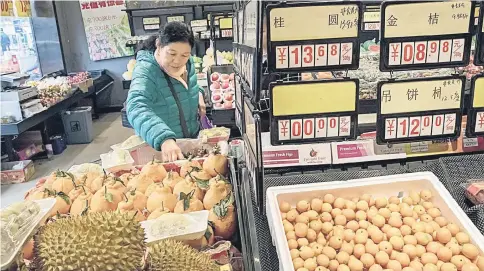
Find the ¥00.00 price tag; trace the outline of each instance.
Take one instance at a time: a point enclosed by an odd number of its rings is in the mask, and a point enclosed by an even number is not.
[[[333,80],[322,82],[309,82],[277,83],[270,86],[271,98],[271,140],[272,144],[282,144],[304,142],[318,142],[329,141],[337,139],[345,139],[354,138],[355,134],[358,91],[358,80]],[[333,89],[338,89],[337,93]]]
[[[380,50],[380,70],[385,71],[464,66],[470,58],[470,53],[472,37],[471,31],[473,24],[474,3],[470,1],[433,1],[428,2],[385,2],[382,6],[381,27],[382,37]]]
[[[464,79],[460,77],[443,77],[439,78],[406,80],[396,81],[380,82],[378,90],[379,106],[378,110],[377,137],[379,143],[418,141],[430,139],[435,139],[452,138],[457,136],[460,129],[461,117],[461,109],[463,102],[462,97],[464,89]]]

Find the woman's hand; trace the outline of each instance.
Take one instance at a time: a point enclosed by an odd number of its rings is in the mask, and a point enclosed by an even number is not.
[[[203,94],[200,91],[199,94],[199,114],[201,118],[205,116],[206,114],[206,105],[205,103]]]
[[[161,148],[163,160],[163,162],[172,162],[177,160],[184,159],[184,157],[181,151],[181,150],[173,139],[167,139],[162,143]]]

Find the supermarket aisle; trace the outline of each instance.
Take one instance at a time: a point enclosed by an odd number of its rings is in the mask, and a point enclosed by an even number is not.
[[[57,169],[68,170],[73,164],[79,164],[98,160],[101,153],[105,153],[110,150],[110,146],[123,141],[134,134],[134,130],[123,127],[121,123],[121,117],[120,113],[111,113],[103,115],[97,120],[93,121],[95,136],[93,141],[89,144],[68,145],[67,149],[60,155],[55,156],[48,160],[44,160],[36,162],[35,167],[35,174],[32,180],[25,183],[8,185],[1,185],[1,195],[0,199],[2,208],[9,205],[11,203],[22,199],[26,191],[35,185],[37,179],[47,175]]]

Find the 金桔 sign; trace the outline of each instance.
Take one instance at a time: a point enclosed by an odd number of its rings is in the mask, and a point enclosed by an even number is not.
[[[359,83],[358,79],[339,79],[334,80],[279,83],[275,83],[270,85],[271,104],[270,108],[271,144],[276,145],[288,143],[315,142],[319,142],[343,139],[354,139],[357,119],[358,89]]]
[[[480,75],[474,77],[472,81],[471,94],[471,102],[470,107],[468,110],[468,115],[466,130],[466,135],[469,137],[481,136],[484,135],[484,75]]]
[[[479,12],[479,21],[477,34],[476,43],[476,50],[474,58],[474,63],[477,65],[484,65],[484,12]],[[484,2],[481,2],[481,6],[482,4]]]
[[[392,81],[379,82],[378,89],[377,136],[377,143],[387,143],[417,141],[437,139],[456,138],[460,133],[462,114],[461,109],[463,104],[463,100],[465,81],[465,77],[451,76],[443,77],[415,79]]]
[[[323,3],[303,3],[291,4],[285,3],[267,6],[267,14],[268,67],[271,72],[339,70],[346,69],[357,69],[359,64],[359,41],[360,23],[362,16],[361,3],[343,3],[325,2]]]
[[[404,70],[434,68],[466,66],[469,62],[472,37],[472,28],[474,24],[474,3],[470,1],[391,1],[382,3],[381,13],[380,71]]]

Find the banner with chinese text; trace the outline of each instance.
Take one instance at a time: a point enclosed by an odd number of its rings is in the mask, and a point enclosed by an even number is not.
[[[125,8],[124,1],[84,1],[80,0],[80,6],[91,60],[95,61],[115,58],[133,55],[133,50],[125,46],[127,40],[131,37],[127,13],[121,10]]]

